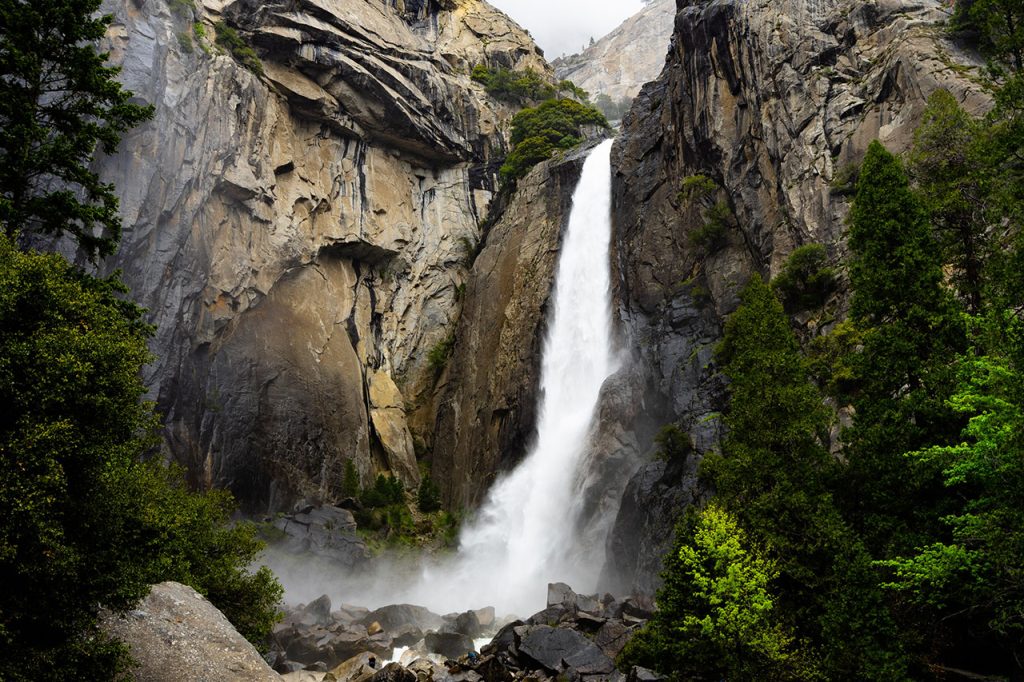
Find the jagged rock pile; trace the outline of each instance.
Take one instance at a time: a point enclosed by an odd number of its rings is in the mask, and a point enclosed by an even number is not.
[[[294,513],[277,518],[272,524],[285,535],[274,546],[296,556],[312,554],[346,569],[357,569],[365,567],[370,560],[371,554],[366,544],[356,531],[356,522],[351,511],[330,505],[299,505]]]
[[[379,662],[390,660],[396,648],[408,647],[426,657],[433,655],[434,662],[439,665],[446,659],[456,659],[475,650],[473,640],[494,632],[497,624],[493,607],[441,616],[423,607],[405,604],[391,605],[371,611],[365,608],[346,605],[332,611],[329,596],[324,595],[312,602],[288,611],[283,621],[273,631],[269,659],[276,671],[287,673],[301,670],[332,671],[362,656],[373,675],[381,670],[381,666],[369,666],[370,659]],[[358,666],[349,666],[351,675],[356,675]]]
[[[499,628],[492,608],[440,616],[415,605],[391,605],[372,611],[346,605],[332,612],[329,598],[325,596],[291,611],[274,632],[270,663],[291,682],[509,682],[527,679],[538,682],[555,678],[589,682],[655,680],[654,673],[636,668],[625,674],[615,669],[615,660],[636,629],[651,616],[653,605],[637,597],[620,600],[608,594],[601,597],[575,594],[566,584],[549,584],[547,607],[530,618],[508,622]],[[473,640],[498,629],[491,642],[476,652]],[[397,662],[387,662],[396,647],[410,647]]]

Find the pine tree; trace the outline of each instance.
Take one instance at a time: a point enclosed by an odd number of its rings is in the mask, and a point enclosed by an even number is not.
[[[105,65],[108,54],[97,53],[95,45],[104,35],[112,17],[97,15],[101,0],[0,0],[0,227],[12,241],[26,233],[69,233],[91,259],[111,254],[118,242],[121,226],[114,186],[102,182],[89,166],[96,152],[112,153],[123,133],[151,116],[152,108],[131,103],[131,95],[114,79],[119,69]]]
[[[953,281],[960,295],[967,300],[972,313],[980,313],[984,288],[983,267],[990,247],[986,226],[986,214],[991,188],[991,176],[983,161],[981,124],[964,111],[947,90],[937,90],[930,96],[921,122],[914,134],[914,144],[909,157],[909,168],[919,193],[929,214],[944,261],[953,267]]]
[[[876,140],[869,147],[862,168],[850,217],[851,320],[861,331],[862,348],[848,358],[854,377],[853,406],[856,410],[854,425],[844,436],[850,464],[845,500],[848,517],[856,522],[876,556],[887,556],[922,543],[936,533],[943,493],[935,467],[915,466],[902,454],[932,444],[950,442],[958,434],[961,423],[945,404],[955,384],[951,366],[956,353],[964,349],[965,335],[956,305],[943,284],[941,253],[933,239],[926,208],[911,190],[901,163]]]

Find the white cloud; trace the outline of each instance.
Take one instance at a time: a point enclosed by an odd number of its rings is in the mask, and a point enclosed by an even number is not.
[[[615,28],[627,18],[640,10],[642,6],[641,0],[488,0],[491,4],[502,10],[530,32],[549,60],[568,54],[579,52],[589,43],[590,38],[599,39]]]

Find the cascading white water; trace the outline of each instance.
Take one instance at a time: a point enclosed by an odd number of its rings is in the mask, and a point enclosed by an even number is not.
[[[536,440],[527,456],[513,471],[495,483],[475,517],[461,531],[458,554],[440,562],[430,562],[416,575],[410,575],[398,566],[383,565],[368,583],[352,576],[342,581],[339,601],[373,607],[402,602],[425,606],[440,614],[491,605],[501,614],[529,615],[544,608],[547,582],[563,581],[582,593],[595,589],[601,562],[579,546],[576,523],[583,500],[580,471],[602,384],[615,370],[616,360],[611,348],[610,244],[611,139],[595,147],[586,160],[575,192],[557,269],[549,328],[543,349]],[[322,591],[322,584],[314,583],[315,596]]]
[[[610,271],[609,263],[611,174],[610,159],[611,139],[597,146],[585,161],[573,198],[572,208],[560,255],[553,296],[553,311],[542,357],[540,405],[535,445],[517,468],[493,486],[474,520],[461,532],[458,556],[453,565],[432,570],[429,582],[465,607],[491,604],[500,612],[527,614],[543,608],[548,581],[566,581],[580,590],[593,588],[600,567],[573,562],[579,495],[574,486],[603,381],[615,370],[611,341]],[[448,601],[445,609],[463,608]],[[444,587],[456,588],[454,594]]]

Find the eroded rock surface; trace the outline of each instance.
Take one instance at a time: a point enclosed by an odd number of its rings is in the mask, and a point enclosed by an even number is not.
[[[477,241],[496,183],[496,163],[505,151],[509,108],[491,99],[468,75],[474,63],[547,70],[528,34],[497,10],[478,0],[463,0],[444,10],[435,2],[206,0],[196,3],[108,0],[103,9],[116,16],[107,40],[126,86],[157,109],[155,119],[126,136],[117,155],[100,161],[101,176],[118,187],[125,230],[119,254],[106,265],[124,269],[124,278],[158,327],[152,346],[156,359],[144,376],[165,418],[168,454],[186,465],[197,484],[230,486],[249,511],[288,509],[296,499],[336,499],[346,460],[352,459],[365,485],[380,471],[390,471],[411,488],[419,482],[414,435],[429,440],[433,425],[431,397],[435,379],[426,355],[455,326],[469,251]],[[261,59],[263,76],[254,74],[214,42],[216,23],[232,23]]]
[[[809,242],[823,242],[834,261],[844,253],[843,232],[849,197],[830,186],[849,167],[859,163],[870,141],[877,138],[897,153],[907,149],[929,93],[945,87],[969,110],[981,111],[989,104],[975,77],[981,61],[945,38],[941,25],[948,17],[946,5],[935,0],[854,2],[850,0],[728,0],[710,3],[681,2],[666,69],[638,95],[613,151],[616,263],[620,269],[618,298],[625,330],[636,353],[635,368],[645,389],[646,414],[687,429],[699,455],[721,439],[719,413],[724,406],[724,384],[714,365],[713,350],[722,333],[722,320],[737,306],[737,293],[755,271],[768,278],[777,272],[793,248]],[[610,542],[608,575],[627,576],[625,588],[650,589],[656,582],[658,557],[672,545],[670,530],[685,501],[693,497],[691,477],[679,477],[682,487],[662,484],[664,474],[645,466],[632,482]],[[693,235],[706,223],[701,211],[681,193],[683,179],[700,174],[714,182],[727,206],[730,225],[717,245],[701,244]],[[635,429],[642,450],[650,446],[649,424]]]

